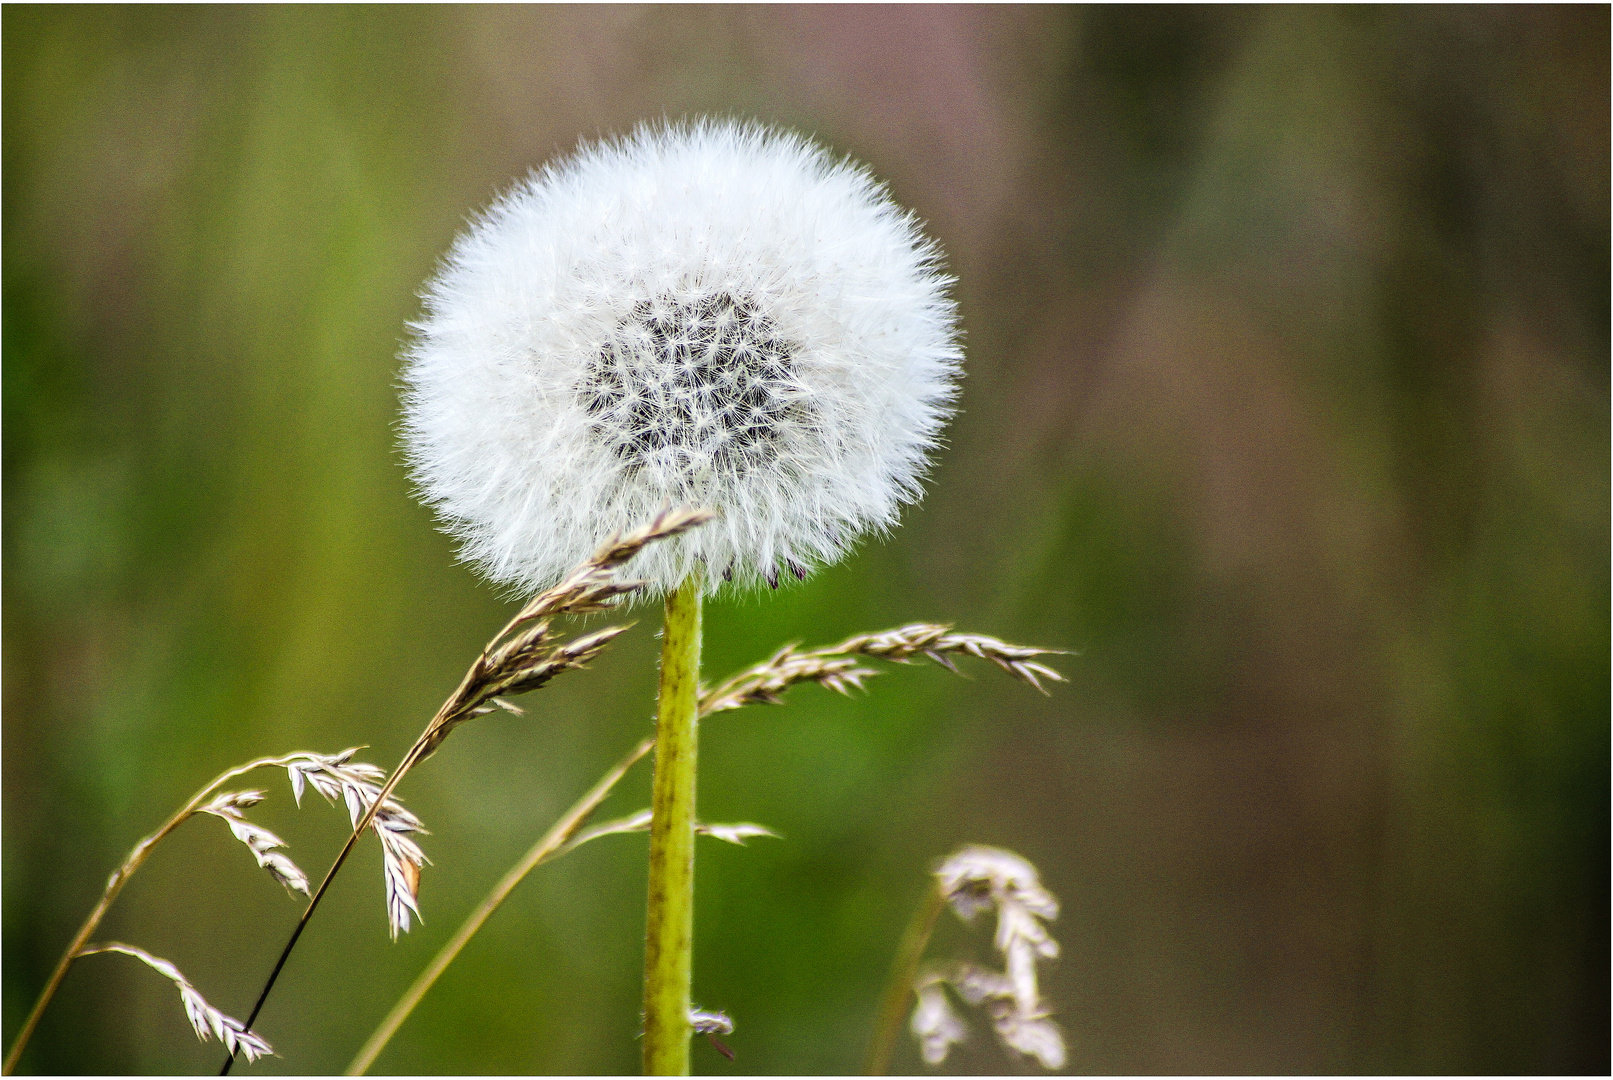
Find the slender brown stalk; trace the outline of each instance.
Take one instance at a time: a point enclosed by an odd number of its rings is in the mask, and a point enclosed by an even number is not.
[[[491,915],[528,873],[559,853],[627,771],[653,748],[655,742],[653,737],[643,740],[568,810],[500,881],[415,981],[363,1046],[346,1071],[347,1076],[364,1075],[377,1057],[426,993]]]
[[[937,919],[945,907],[945,898],[932,880],[921,904],[914,914],[902,937],[882,999],[875,1030],[870,1043],[863,1075],[885,1075],[898,1037],[921,959],[931,937]]]
[[[245,1054],[249,1062],[274,1053],[272,1047],[258,1035],[248,1030],[238,1021],[212,1006],[189,979],[171,962],[155,956],[143,949],[120,942],[105,942],[86,946],[77,955],[84,957],[99,954],[122,954],[136,958],[166,978],[178,989],[185,1013],[199,1039],[205,1043],[210,1036],[218,1037],[227,1047]]]
[[[335,875],[343,865],[365,829],[369,827],[380,808],[398,782],[412,764],[417,751],[413,747],[381,789],[377,797],[357,824],[305,909],[244,1024],[250,1030],[296,943]],[[233,1067],[236,1053],[232,1050],[221,1067],[220,1075],[227,1075]]]
[[[563,853],[581,826],[631,767],[655,746],[654,736],[642,741],[620,762],[609,771],[553,825],[525,856],[506,874],[410,987],[367,1041],[345,1071],[348,1076],[364,1075],[426,993],[521,880],[540,865]],[[707,692],[699,700],[699,715],[702,719],[716,709],[723,700],[714,692]]]
[[[128,880],[148,858],[154,846],[196,813],[212,794],[229,780],[261,767],[284,765],[286,758],[261,758],[222,773],[197,793],[178,811],[155,831],[138,842],[109,879],[100,899],[67,948],[35,1004],[6,1058],[0,1075],[11,1075],[42,1015],[74,961],[78,957]]]

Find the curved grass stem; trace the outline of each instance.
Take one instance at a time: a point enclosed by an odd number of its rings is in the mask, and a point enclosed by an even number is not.
[[[418,759],[421,743],[417,742],[382,786],[377,796],[356,825],[300,917],[245,1022],[248,1031],[256,1020],[297,942],[334,878],[342,867],[366,829],[370,827],[376,816],[398,783]],[[236,1058],[236,1052],[232,1049],[221,1066],[219,1075],[228,1075],[232,1069]]]
[[[882,1000],[874,1034],[870,1042],[863,1075],[885,1075],[902,1026],[902,1022],[922,957],[932,935],[936,921],[945,907],[945,898],[932,879],[923,900],[904,931]]]
[[[526,693],[539,688],[561,672],[582,667],[627,627],[610,627],[557,646],[551,644],[547,620],[554,615],[583,615],[610,611],[618,598],[642,589],[644,582],[617,580],[617,571],[648,544],[676,536],[707,522],[714,515],[708,510],[665,507],[645,526],[628,534],[612,533],[598,550],[562,581],[532,598],[488,644],[403,758],[359,821],[310,901],[264,985],[248,1019],[248,1028],[256,1019],[315,909],[335,876],[396,785],[416,765],[430,756],[457,725],[482,712],[503,693]],[[219,1071],[227,1076],[236,1058],[232,1052]]]

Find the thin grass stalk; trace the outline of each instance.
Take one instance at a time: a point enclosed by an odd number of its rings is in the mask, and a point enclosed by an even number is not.
[[[701,586],[697,574],[666,598],[659,690],[649,858],[644,1000],[643,1072],[647,1075],[689,1075],[690,1064],[694,846],[699,679],[701,643]]]
[[[244,1024],[250,1030],[273,988],[290,955],[332,881],[398,784],[414,765],[424,758],[431,747],[429,740],[449,716],[471,682],[475,671],[474,667],[467,674],[453,696],[445,702],[423,733],[409,749],[358,822],[310,900],[289,938]],[[232,1051],[222,1065],[219,1075],[229,1075],[237,1055]],[[501,631],[501,636],[522,619],[519,615]]]
[[[865,1062],[864,1075],[886,1075],[894,1048],[899,1038],[908,1001],[913,993],[913,986],[924,952],[933,933],[936,921],[945,907],[945,898],[932,880],[923,900],[904,931],[881,1002],[875,1029]]]
[[[138,842],[119,867],[110,877],[100,899],[68,947],[41,993],[0,1069],[0,1075],[11,1075],[40,1019],[72,964],[78,957],[128,880],[148,858],[154,846],[196,813],[212,794],[231,779],[259,768],[283,764],[285,758],[260,758],[224,772],[199,791],[178,811],[155,831]],[[245,1026],[250,1031],[251,1020]]]
[[[358,822],[307,905],[263,987],[245,1023],[248,1030],[255,1021],[306,926],[334,878],[402,778],[436,747],[432,740],[460,710],[467,692],[478,672],[478,665],[472,665],[455,692],[440,708],[422,734],[409,749]],[[482,654],[485,659],[494,642],[531,616],[524,610],[511,620]],[[237,1055],[232,1051],[222,1065],[219,1075],[229,1075]]]
[[[655,746],[654,738],[645,738],[566,812],[501,880],[420,975],[373,1033],[347,1068],[345,1075],[358,1076],[365,1074],[402,1024],[441,975],[525,876],[559,852],[631,767]]]
[[[416,980],[374,1032],[348,1067],[346,1076],[364,1075],[429,989],[525,876],[560,853],[581,826],[631,767],[655,747],[655,736],[641,742],[568,810],[500,881]],[[708,715],[724,702],[730,686],[726,683],[714,691],[708,691],[699,698],[697,719]],[[514,627],[513,619],[500,636]]]

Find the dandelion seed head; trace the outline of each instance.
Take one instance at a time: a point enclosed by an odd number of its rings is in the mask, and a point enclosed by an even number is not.
[[[937,248],[868,171],[799,136],[749,123],[702,121],[641,127],[625,139],[590,144],[519,183],[461,236],[425,294],[426,311],[406,356],[405,441],[420,491],[461,544],[461,556],[496,581],[529,590],[549,585],[614,531],[625,531],[667,504],[711,506],[720,516],[710,525],[644,552],[633,567],[655,592],[674,588],[703,563],[708,591],[728,577],[750,585],[835,562],[858,536],[891,528],[902,504],[914,501],[952,403],[961,358],[956,313]]]

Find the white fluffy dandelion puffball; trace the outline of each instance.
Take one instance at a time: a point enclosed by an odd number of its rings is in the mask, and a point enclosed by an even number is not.
[[[405,439],[419,489],[461,543],[461,555],[495,580],[529,590],[547,586],[590,554],[611,532],[638,527],[666,504],[712,507],[718,519],[688,535],[646,549],[632,569],[656,591],[671,591],[703,565],[708,591],[726,580],[777,582],[781,570],[799,576],[839,558],[858,535],[894,525],[900,504],[918,499],[927,458],[950,411],[961,360],[955,312],[939,250],[868,172],[797,135],[746,123],[643,126],[625,140],[594,143],[530,176],[492,206],[457,242],[424,296],[426,313],[406,354]]]

